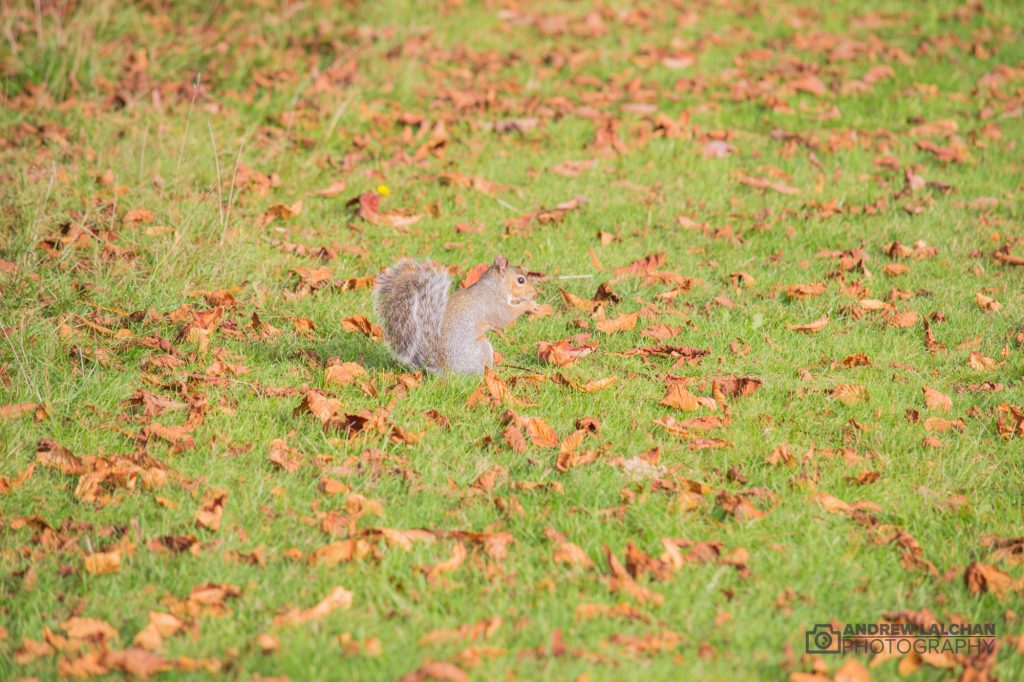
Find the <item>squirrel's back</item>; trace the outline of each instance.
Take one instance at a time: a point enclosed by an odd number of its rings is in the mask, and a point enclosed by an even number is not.
[[[384,337],[396,359],[409,366],[438,372],[441,368],[438,353],[440,331],[448,301],[451,279],[446,270],[426,261],[402,260],[377,277],[373,290],[375,310],[384,332]]]

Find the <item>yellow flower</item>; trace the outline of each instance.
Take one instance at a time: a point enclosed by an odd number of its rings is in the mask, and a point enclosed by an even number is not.
[[[378,193],[382,196],[386,196],[391,192],[388,186],[384,184],[379,184],[376,189]]]

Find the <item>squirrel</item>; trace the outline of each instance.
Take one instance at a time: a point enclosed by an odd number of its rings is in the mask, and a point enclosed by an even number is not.
[[[505,329],[524,313],[536,309],[536,290],[531,281],[532,275],[521,267],[511,265],[504,256],[498,255],[478,281],[471,286],[450,293],[451,279],[447,270],[428,261],[402,260],[377,277],[373,289],[374,307],[384,333],[384,338],[395,358],[405,365],[434,373],[481,374],[494,363],[494,350],[485,335],[487,331]]]

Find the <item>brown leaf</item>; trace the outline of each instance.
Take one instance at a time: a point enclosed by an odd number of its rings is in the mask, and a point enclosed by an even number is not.
[[[806,324],[796,325],[787,325],[787,328],[793,330],[808,333],[817,333],[826,327],[830,321],[828,315]]]
[[[595,450],[591,450],[580,452],[562,447],[556,459],[556,469],[564,474],[571,469],[590,464],[597,460],[600,453]]]
[[[327,424],[328,421],[343,411],[343,406],[340,400],[328,398],[315,391],[307,391],[299,405],[293,411],[293,416],[297,416],[305,412],[312,414],[323,424]]]
[[[756,377],[746,376],[743,377],[732,375],[713,377],[713,381],[717,383],[721,391],[725,394],[731,397],[743,397],[751,395],[761,387],[762,381]]]
[[[552,557],[555,562],[564,564],[589,568],[593,566],[593,562],[584,550],[577,545],[569,541],[561,534],[549,527],[545,532],[554,544],[554,548]]]
[[[347,184],[346,180],[344,178],[340,178],[325,188],[316,191],[312,194],[323,197],[332,197],[343,193],[346,188]]]
[[[183,409],[187,407],[185,403],[173,400],[163,396],[157,395],[143,389],[140,389],[134,393],[126,400],[119,404],[122,406],[129,406],[135,408],[142,408],[141,413],[146,416],[156,416],[167,410],[174,410]]]
[[[110,640],[119,639],[119,633],[115,628],[105,621],[97,619],[80,617],[75,616],[65,621],[59,626],[67,633],[68,639],[89,640],[99,643],[104,643]]]
[[[935,353],[946,350],[946,346],[936,340],[931,329],[930,324],[926,318],[923,321],[925,336],[924,342],[926,348],[930,353]]]
[[[148,624],[138,632],[133,640],[133,644],[144,649],[155,650],[162,648],[164,639],[184,630],[185,624],[182,620],[172,614],[152,611],[148,615]]]
[[[88,470],[81,459],[55,441],[48,439],[41,439],[37,447],[36,459],[39,464],[59,470],[63,473],[73,475],[85,474]]]
[[[551,168],[551,172],[568,177],[573,177],[577,176],[581,173],[594,167],[597,163],[597,159],[591,159],[578,161],[568,160],[561,163]]]
[[[889,316],[888,323],[889,326],[899,328],[907,328],[915,325],[919,317],[918,313],[916,311],[894,312]]]
[[[787,444],[782,444],[775,447],[765,458],[765,463],[772,465],[784,464],[788,466],[795,466],[796,460],[789,445]]]
[[[665,252],[657,252],[636,260],[626,266],[615,269],[614,274],[622,276],[638,276],[647,275],[659,269],[664,262],[665,256]]]
[[[427,661],[418,668],[399,678],[399,682],[425,682],[429,680],[440,682],[469,682],[470,676],[457,666],[449,662]]]
[[[0,406],[0,420],[6,420],[17,419],[22,415],[28,413],[37,413],[41,406],[37,403],[19,403],[17,404],[9,404]],[[45,416],[45,410],[41,413]]]
[[[980,353],[976,352],[971,352],[968,358],[968,365],[973,369],[977,371],[989,371],[996,368],[997,364],[994,359],[984,356]]]
[[[521,429],[514,424],[510,424],[503,432],[503,438],[507,445],[516,453],[523,453],[527,448],[527,444]]]
[[[281,203],[270,205],[261,215],[258,221],[259,226],[265,226],[276,219],[284,220],[288,220],[300,214],[303,206],[302,201],[298,201],[290,206]]]
[[[720,438],[699,438],[690,441],[688,444],[688,449],[694,451],[712,449],[728,449],[733,447],[733,442]]]
[[[870,360],[866,354],[862,353],[858,353],[854,354],[848,355],[841,361],[842,366],[848,368],[852,368],[860,366],[870,366],[871,364]]]
[[[602,332],[609,334],[624,331],[628,331],[634,329],[639,315],[638,313],[631,313],[629,314],[624,314],[612,319],[603,319],[595,321],[595,327]]]
[[[962,432],[967,427],[962,419],[952,420],[936,417],[929,417],[924,422],[924,427],[927,432],[944,433],[953,430]]]
[[[34,463],[28,466],[19,474],[15,477],[10,479],[0,475],[0,495],[8,494],[20,487],[30,479],[34,473],[37,465]]]
[[[952,408],[952,401],[949,396],[929,387],[923,387],[923,391],[925,399],[926,405],[929,409],[937,409],[948,413]]]
[[[723,489],[716,495],[715,502],[723,511],[741,521],[752,520],[765,516],[767,512],[755,507],[751,501],[744,495],[740,494],[733,494]]]
[[[863,310],[870,311],[890,310],[894,307],[892,305],[883,301],[875,299],[861,299],[858,304]]]
[[[640,603],[662,604],[664,600],[663,596],[640,584],[634,579],[614,555],[608,546],[604,544],[603,549],[611,574],[609,581],[609,589],[613,592],[620,591]]]
[[[124,215],[123,222],[124,226],[130,228],[135,228],[150,223],[155,219],[152,213],[144,208],[128,210]]]
[[[98,575],[120,572],[121,562],[122,553],[120,549],[116,549],[108,552],[99,552],[91,554],[85,557],[84,564],[85,569],[89,574]]]
[[[561,385],[570,387],[576,390],[586,393],[594,392],[606,389],[616,383],[618,377],[612,376],[594,380],[584,383],[580,383],[570,379],[559,372],[554,374],[551,378],[553,382]]]
[[[371,322],[364,315],[356,315],[342,320],[342,327],[344,331],[349,332],[361,333],[370,338],[375,340],[379,340],[383,338],[383,332],[379,327]]]
[[[314,565],[334,565],[364,558],[371,552],[371,546],[367,541],[355,538],[348,539],[331,543],[317,549],[309,558],[309,562]]]
[[[769,189],[782,194],[791,195],[799,194],[800,190],[779,180],[772,180],[760,177],[752,176],[741,171],[737,173],[737,178],[740,183],[758,189],[767,190]]]
[[[909,273],[910,271],[909,267],[901,263],[889,263],[884,265],[882,269],[884,274],[890,277],[897,277]]]
[[[685,439],[691,439],[697,437],[710,430],[727,425],[726,419],[712,415],[679,420],[671,416],[653,420],[653,423],[664,428],[672,434]]]
[[[466,403],[471,406],[482,403],[496,406],[504,403],[513,404],[525,404],[525,401],[521,400],[514,395],[508,386],[494,370],[488,367],[484,371],[484,375],[480,385]]]
[[[324,382],[328,384],[336,384],[342,386],[348,385],[360,378],[366,376],[366,371],[361,364],[353,362],[335,362],[329,364],[324,373]]]
[[[424,567],[423,570],[429,582],[435,583],[441,575],[457,570],[465,560],[467,556],[467,552],[465,547],[462,542],[456,542],[452,551],[452,556],[448,559],[439,563]]]
[[[136,647],[123,650],[111,650],[106,652],[103,661],[105,665],[119,670],[133,677],[147,678],[170,668],[170,663],[160,656],[144,649]]]
[[[422,646],[434,646],[456,642],[466,642],[493,637],[504,623],[500,615],[463,625],[456,629],[443,628],[430,631],[420,637],[418,642]]]
[[[226,491],[210,490],[205,494],[202,506],[196,513],[195,518],[195,523],[212,531],[219,531],[228,495]]]
[[[272,441],[269,447],[268,460],[286,472],[292,472],[296,471],[301,467],[303,460],[302,454],[297,450],[288,446],[286,440],[279,438]]]
[[[802,300],[819,296],[825,292],[828,286],[824,283],[818,282],[810,284],[799,284],[789,285],[786,290],[787,297],[794,300]]]
[[[274,626],[288,626],[321,620],[337,610],[343,610],[351,607],[354,599],[353,593],[338,585],[330,593],[314,606],[308,609],[302,610],[295,608],[274,617]]]
[[[985,295],[980,292],[976,293],[976,302],[978,306],[982,311],[992,313],[997,312],[1001,309],[1002,304],[992,298]]]
[[[834,496],[821,490],[813,495],[813,499],[819,503],[827,512],[834,514],[839,514],[848,515],[852,513],[854,509],[845,502]]]
[[[847,405],[855,405],[870,399],[867,389],[863,386],[855,384],[839,384],[830,391],[830,395],[837,400]]]
[[[1011,589],[1015,591],[1019,590],[1021,586],[1013,581],[1010,575],[992,566],[978,562],[972,562],[967,568],[964,575],[965,583],[973,594],[981,592],[990,592],[999,597],[1005,596]]]
[[[701,407],[695,396],[688,390],[683,382],[675,381],[669,384],[664,397],[660,400],[660,404],[679,409],[683,411],[694,411]]]
[[[997,413],[996,426],[997,433],[1004,439],[1019,438],[1024,438],[1024,408],[1007,403],[1002,403],[995,408]]]
[[[511,231],[520,231],[525,229],[530,223],[535,222],[541,225],[554,223],[562,220],[566,214],[586,203],[585,197],[576,195],[573,199],[559,204],[551,209],[541,209],[536,212],[523,214],[505,221],[506,228]]]
[[[641,336],[652,338],[659,341],[665,341],[676,335],[682,330],[682,326],[673,327],[663,323],[652,326],[642,331]]]
[[[554,448],[559,447],[559,439],[557,434],[553,428],[542,418],[529,418],[525,425],[527,433],[535,446],[543,448]]]
[[[573,344],[566,340],[562,340],[554,343],[542,341],[538,342],[537,354],[539,358],[554,366],[567,366],[590,354],[596,350],[596,344],[591,344],[579,346]]]
[[[710,354],[710,349],[700,349],[684,346],[664,344],[654,346],[633,348],[625,352],[626,356],[658,357],[677,358],[693,364],[698,363],[701,358]]]
[[[278,653],[280,649],[280,641],[278,637],[269,633],[264,632],[257,635],[254,641],[264,655],[272,655]]]

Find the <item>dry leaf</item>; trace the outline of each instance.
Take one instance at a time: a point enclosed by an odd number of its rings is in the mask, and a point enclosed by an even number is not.
[[[979,292],[976,295],[976,303],[981,310],[985,312],[998,312],[1003,305],[991,297],[989,297]]]
[[[924,427],[927,432],[944,433],[953,430],[962,432],[967,427],[962,419],[952,420],[936,417],[930,417],[924,421]]]
[[[817,333],[826,327],[829,322],[829,316],[825,316],[807,324],[795,325],[787,325],[788,330],[789,329],[806,333]]]
[[[212,531],[219,531],[228,495],[226,491],[211,490],[206,493],[201,508],[196,512],[195,519],[196,524]]]
[[[274,626],[281,626],[294,625],[321,620],[337,610],[349,609],[352,605],[354,597],[353,593],[338,585],[330,593],[314,606],[308,609],[302,610],[295,608],[274,617]]]
[[[85,557],[84,563],[85,569],[88,573],[95,575],[100,575],[120,572],[122,553],[119,549],[106,552],[100,552],[91,554]]]
[[[936,409],[945,412],[949,412],[952,408],[952,401],[950,397],[934,389],[925,386],[923,389],[926,405],[930,409]]]

